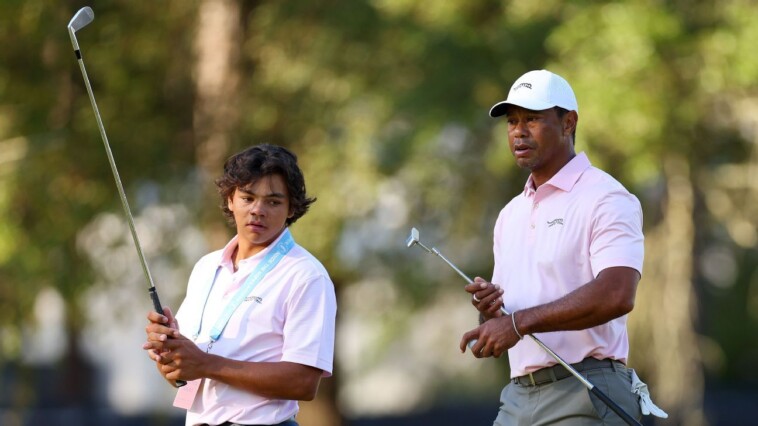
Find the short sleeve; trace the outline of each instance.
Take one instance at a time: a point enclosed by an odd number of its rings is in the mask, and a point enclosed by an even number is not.
[[[596,278],[601,271],[610,267],[630,267],[642,273],[642,269],[644,257],[644,237],[642,231],[642,211],[638,199],[633,195],[625,191],[614,191],[599,199],[592,216],[590,247],[590,261],[593,274]]]
[[[326,377],[332,374],[335,334],[336,300],[332,281],[322,273],[309,278],[302,284],[294,287],[288,298],[287,305],[287,315],[284,326],[283,356],[281,360],[311,366],[323,370]]]

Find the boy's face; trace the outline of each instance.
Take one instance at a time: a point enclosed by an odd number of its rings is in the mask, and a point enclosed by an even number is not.
[[[228,208],[233,214],[239,239],[239,246],[240,254],[244,257],[249,257],[263,250],[277,238],[285,229],[287,219],[292,216],[286,183],[281,175],[275,174],[262,177],[258,181],[243,188],[236,188],[234,192],[228,201]]]

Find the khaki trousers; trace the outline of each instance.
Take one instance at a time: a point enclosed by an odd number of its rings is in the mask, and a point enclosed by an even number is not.
[[[534,386],[526,386],[510,382],[501,393],[501,407],[493,426],[527,426],[550,425],[570,426],[591,425],[626,425],[623,419],[596,397],[573,375],[553,382]],[[631,370],[619,363],[614,363],[614,367],[603,367],[584,371],[580,373],[631,416],[639,420],[642,416],[638,398],[631,390]]]

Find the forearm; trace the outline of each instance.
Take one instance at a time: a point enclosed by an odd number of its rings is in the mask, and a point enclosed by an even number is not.
[[[595,279],[563,297],[552,302],[521,310],[516,311],[516,322],[519,333],[523,335],[535,333],[585,329],[598,326],[628,313],[633,309],[637,283],[640,275],[634,269],[618,267],[605,270]]]
[[[322,373],[319,369],[291,362],[249,362],[233,360],[210,354],[204,376],[267,398],[294,400],[312,400],[315,396]]]

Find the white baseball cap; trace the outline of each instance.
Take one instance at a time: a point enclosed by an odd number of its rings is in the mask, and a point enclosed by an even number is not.
[[[512,86],[506,100],[495,104],[489,111],[490,117],[499,117],[505,114],[508,105],[514,105],[536,111],[549,109],[557,106],[570,111],[578,111],[578,104],[572,88],[564,78],[547,70],[534,70],[526,73],[516,80]]]

